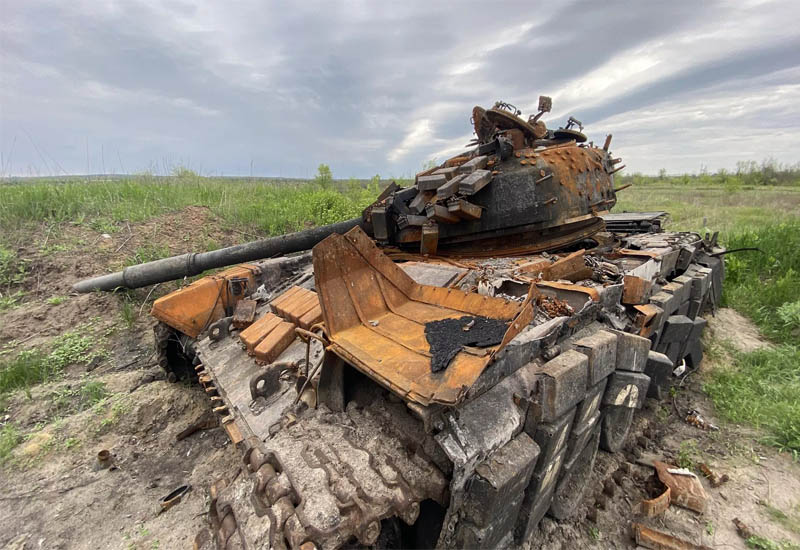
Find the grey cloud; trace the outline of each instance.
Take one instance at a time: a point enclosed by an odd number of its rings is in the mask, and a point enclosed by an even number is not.
[[[455,9],[446,3],[241,3],[125,2],[99,7],[92,3],[13,3],[3,0],[0,32],[0,144],[6,173],[85,172],[87,140],[92,172],[111,165],[115,171],[132,171],[179,162],[208,173],[247,174],[252,160],[258,175],[307,176],[321,162],[330,163],[336,176],[410,175],[434,153],[459,145],[468,133],[471,106],[503,99],[530,110],[538,94],[572,88],[588,74],[621,55],[651,55],[643,46],[660,42],[682,54],[680,69],[643,78],[631,89],[624,78],[599,94],[590,91],[576,100],[554,99],[556,110],[565,102],[599,135],[607,130],[598,125],[640,115],[655,104],[664,109],[709,97],[735,83],[750,94],[765,93],[787,82],[764,78],[798,65],[799,33],[777,43],[770,28],[783,28],[791,3],[758,8],[763,37],[709,59],[691,60],[691,52],[674,44],[742,16],[730,4],[586,2],[531,6],[527,1],[485,8],[486,3],[465,3]],[[653,172],[662,166],[674,171],[698,168],[673,145],[677,139],[664,128],[650,134],[631,127],[631,134],[651,141],[649,147],[635,147],[636,166]],[[797,116],[765,105],[750,119],[756,128],[773,127],[795,137],[800,126]],[[730,150],[713,156],[721,165],[734,163],[740,151]],[[431,131],[418,139],[407,139],[425,118]],[[745,136],[743,129],[721,119],[719,127]],[[402,155],[391,154],[405,143]]]

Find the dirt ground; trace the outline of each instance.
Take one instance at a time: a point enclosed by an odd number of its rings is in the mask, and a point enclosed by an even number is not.
[[[8,353],[27,348],[51,349],[54,338],[68,330],[89,336],[95,353],[91,360],[68,367],[61,379],[13,394],[0,414],[2,425],[11,423],[26,437],[0,468],[0,481],[5,489],[0,496],[0,548],[28,549],[41,548],[188,548],[205,521],[209,484],[236,469],[241,460],[221,428],[211,428],[177,441],[176,434],[208,416],[208,401],[199,387],[167,383],[152,360],[152,324],[146,313],[154,298],[175,288],[174,282],[124,295],[69,295],[72,282],[119,268],[126,262],[156,249],[175,254],[248,240],[252,238],[224,228],[206,208],[190,208],[142,223],[118,225],[113,232],[72,225],[24,230],[6,239],[22,258],[30,259],[22,304],[0,313],[0,349]],[[799,537],[769,511],[777,509],[796,517],[800,500],[800,466],[790,458],[758,443],[759,433],[720,422],[702,391],[703,373],[721,366],[707,359],[699,372],[687,377],[670,402],[647,401],[623,454],[599,453],[581,514],[573,521],[559,523],[545,518],[531,547],[544,549],[601,548],[635,548],[630,526],[634,520],[695,542],[717,548],[747,548],[731,521],[737,517],[759,534],[772,539],[797,541]],[[650,456],[669,462],[707,463],[718,474],[727,474],[731,479],[717,489],[702,481],[711,501],[702,516],[673,505],[662,517],[644,520],[633,510],[648,493],[653,469],[642,465]],[[755,327],[733,311],[723,310],[710,320],[709,339],[735,333],[734,345],[741,342],[749,349],[764,344]],[[89,382],[102,382],[107,397],[88,407],[81,407],[75,392]],[[707,432],[684,422],[686,410],[695,409],[721,429]],[[192,488],[179,504],[161,513],[160,499],[184,484]],[[99,468],[96,454],[105,448],[112,453],[112,468]],[[56,304],[52,297],[67,297]]]

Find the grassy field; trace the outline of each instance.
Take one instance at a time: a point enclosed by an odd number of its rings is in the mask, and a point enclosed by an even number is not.
[[[61,180],[57,179],[0,185],[0,228],[11,231],[37,222],[88,224],[95,229],[113,232],[123,227],[123,222],[137,222],[191,205],[208,207],[231,226],[242,230],[270,234],[277,234],[299,230],[311,224],[323,225],[360,215],[362,209],[373,201],[381,189],[381,179],[336,181],[328,175],[318,176],[313,182],[289,180],[282,181],[200,177],[190,172],[182,172],[176,177],[137,176],[128,178],[82,181],[73,179]]]
[[[726,256],[726,278],[723,290],[723,305],[733,308],[751,319],[775,346],[768,349],[745,353],[725,349],[728,365],[709,374],[705,387],[721,415],[731,421],[753,425],[765,431],[764,441],[797,454],[800,450],[800,304],[800,189],[796,186],[742,186],[710,185],[698,188],[677,183],[654,182],[637,185],[620,193],[616,210],[667,210],[671,216],[667,228],[701,232],[720,231],[720,241],[729,249],[757,248],[761,251],[744,251]]]
[[[667,228],[701,232],[720,231],[720,239],[728,248],[755,247],[761,249],[726,256],[727,276],[723,297],[725,303],[751,318],[775,347],[752,353],[730,352],[730,367],[712,373],[705,386],[721,414],[732,421],[748,423],[763,428],[769,443],[800,453],[800,277],[800,185],[742,185],[743,179],[651,178],[634,177],[636,185],[621,192],[616,210],[666,210],[672,215]],[[99,232],[114,233],[133,223],[189,206],[206,206],[228,226],[255,235],[277,234],[354,217],[377,196],[383,183],[377,177],[370,181],[336,181],[322,167],[314,182],[270,181],[242,179],[204,178],[185,171],[172,178],[141,176],[104,181],[38,181],[0,184],[0,309],[14,307],[20,297],[18,289],[26,274],[25,258],[15,257],[13,239],[43,224],[55,229],[62,224],[83,225]],[[48,379],[58,373],[60,362],[45,355],[17,356],[13,359],[0,355],[0,394]],[[149,260],[167,251],[149,251]]]

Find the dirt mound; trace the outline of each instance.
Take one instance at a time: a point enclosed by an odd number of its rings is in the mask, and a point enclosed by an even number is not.
[[[258,237],[223,228],[222,222],[206,207],[190,206],[176,212],[170,212],[141,223],[119,223],[113,226],[116,231],[102,232],[83,224],[64,223],[50,228],[40,227],[33,233],[18,233],[9,239],[17,254],[27,265],[27,275],[22,285],[15,289],[24,293],[18,306],[0,313],[0,345],[11,340],[28,342],[33,345],[93,318],[101,319],[106,327],[119,322],[119,313],[125,300],[138,312],[146,313],[148,306],[141,307],[141,302],[148,298],[148,302],[177,288],[181,282],[165,283],[154,289],[144,289],[121,295],[98,293],[77,296],[70,288],[78,280],[119,270],[131,264],[167,256],[227,246]]]

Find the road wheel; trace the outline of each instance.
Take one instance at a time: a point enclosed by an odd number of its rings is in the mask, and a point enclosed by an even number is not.
[[[162,322],[158,322],[154,327],[154,340],[158,365],[166,372],[168,381],[173,382],[181,380],[197,381],[197,375],[194,368],[196,354],[194,348],[195,340],[183,334]]]
[[[601,421],[600,446],[603,450],[612,453],[616,453],[622,449],[631,427],[635,415],[636,409],[627,407],[613,406],[604,408],[603,417]]]
[[[592,474],[599,443],[599,429],[594,434],[570,468],[564,472],[555,490],[548,514],[558,520],[565,520],[571,518],[576,512],[582,501],[583,496]]]

